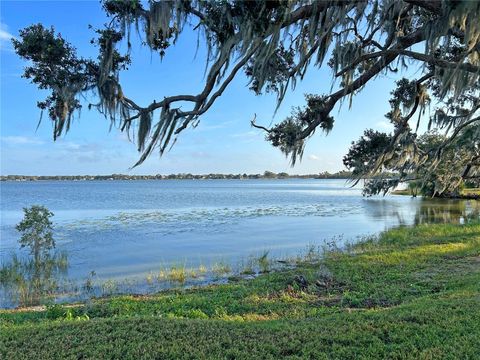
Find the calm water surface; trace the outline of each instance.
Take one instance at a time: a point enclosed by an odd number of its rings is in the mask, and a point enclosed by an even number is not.
[[[188,180],[148,181],[76,181],[1,182],[1,235],[0,256],[5,260],[13,253],[22,254],[18,249],[18,234],[13,227],[22,219],[22,207],[41,203],[54,212],[55,234],[58,249],[68,253],[69,265],[68,276],[72,279],[83,279],[93,269],[100,280],[142,276],[163,266],[182,263],[193,266],[221,261],[233,263],[237,260],[269,250],[274,257],[297,253],[312,244],[320,245],[333,238],[340,247],[346,241],[352,242],[362,236],[378,232],[397,225],[437,221],[459,221],[463,216],[478,216],[478,201],[446,201],[414,199],[404,196],[362,197],[360,188],[349,188],[344,180]]]

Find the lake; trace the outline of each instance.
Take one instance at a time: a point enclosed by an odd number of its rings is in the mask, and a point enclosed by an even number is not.
[[[1,237],[0,254],[4,263],[13,253],[24,256],[26,252],[18,249],[18,234],[13,226],[23,218],[22,208],[35,204],[45,205],[54,213],[55,235],[58,249],[68,254],[68,278],[72,281],[82,281],[94,270],[97,281],[145,278],[146,274],[177,265],[198,266],[218,263],[234,265],[249,257],[262,255],[266,250],[273,257],[291,256],[305,250],[310,245],[320,246],[332,241],[339,247],[363,237],[399,225],[409,225],[427,222],[458,222],[468,217],[478,217],[479,205],[476,201],[435,200],[397,196],[362,197],[360,188],[352,188],[343,180],[288,179],[284,180],[253,180],[71,181],[1,182]]]

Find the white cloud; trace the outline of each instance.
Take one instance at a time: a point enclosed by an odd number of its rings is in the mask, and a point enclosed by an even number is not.
[[[320,159],[319,157],[313,154],[310,154],[308,157],[309,160],[313,160],[316,161]]]
[[[61,147],[61,148],[69,151],[80,150],[82,147],[82,145],[74,142],[61,140],[59,141],[57,141],[57,146]]]
[[[12,145],[39,145],[45,143],[41,140],[36,138],[27,137],[23,136],[4,136],[6,137],[1,137],[1,141],[4,143]]]
[[[11,46],[11,39],[15,38],[15,36],[11,34],[8,30],[8,26],[2,22],[0,24],[0,50],[7,50],[11,51],[13,50]]]
[[[1,28],[5,27],[3,26],[5,25],[1,24],[0,33],[0,40],[5,40],[7,41],[13,38],[14,38],[14,36],[5,30]]]

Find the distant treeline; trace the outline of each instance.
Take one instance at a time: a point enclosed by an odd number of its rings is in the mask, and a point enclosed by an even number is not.
[[[159,174],[153,175],[130,175],[122,174],[100,175],[67,175],[45,176],[15,175],[0,176],[0,181],[43,181],[48,180],[69,181],[117,180],[171,180],[184,179],[188,180],[225,179],[286,179],[291,178],[312,179],[346,179],[351,177],[351,173],[347,171],[342,171],[334,173],[324,172],[317,174],[291,175],[285,172],[277,173],[266,171],[262,174],[208,174],[198,175],[187,173],[164,175]]]

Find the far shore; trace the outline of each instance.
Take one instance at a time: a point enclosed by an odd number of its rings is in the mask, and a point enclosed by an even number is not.
[[[0,181],[94,181],[101,180],[105,181],[118,180],[206,180],[221,179],[226,180],[230,179],[235,180],[262,179],[272,180],[279,179],[336,179],[347,180],[351,178],[351,173],[344,171],[332,174],[327,172],[316,174],[292,175],[285,173],[275,173],[266,171],[264,174],[212,174],[191,174],[187,173],[164,175],[159,174],[153,175],[131,175],[121,174],[99,175],[56,175],[52,176],[46,175],[41,176],[27,175],[12,175],[0,176]]]

